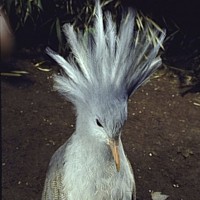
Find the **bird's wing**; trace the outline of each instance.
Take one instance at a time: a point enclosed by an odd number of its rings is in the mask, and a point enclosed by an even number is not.
[[[42,200],[67,200],[67,194],[63,184],[63,173],[64,175],[63,168],[63,163],[65,151],[66,147],[68,143],[67,142],[64,144],[58,149],[57,150],[52,157],[49,166],[48,171],[46,175],[46,178],[42,195]]]
[[[134,182],[133,189],[133,200],[136,200],[136,186]],[[128,164],[128,165],[132,174],[133,174],[133,178],[134,176],[134,175],[132,167],[130,162],[126,156]],[[134,181],[135,181],[135,180],[134,179]]]
[[[54,170],[56,171],[51,171],[46,178],[44,188],[42,195],[42,200],[66,200],[66,196],[67,196],[64,189],[62,177],[62,170]]]

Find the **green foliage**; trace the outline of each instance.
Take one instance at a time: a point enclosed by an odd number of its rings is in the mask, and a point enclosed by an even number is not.
[[[27,37],[27,32],[33,31],[35,35],[40,37],[44,37],[42,41],[46,42],[47,38],[50,45],[54,43],[53,45],[61,52],[65,50],[64,40],[63,38],[62,27],[64,23],[72,23],[78,28],[82,29],[87,27],[91,22],[92,17],[94,13],[94,0],[80,0],[76,1],[70,0],[12,0],[4,0],[4,4],[7,11],[11,20],[13,27],[16,32],[20,32],[20,36],[23,38],[24,36]],[[113,1],[115,9],[120,5],[120,1],[107,0],[103,0],[101,5],[105,6],[109,4]],[[57,39],[55,42],[55,38]]]
[[[17,24],[15,28],[18,29],[25,26],[27,20],[30,19],[31,19],[34,24],[36,24],[42,10],[42,7],[41,0],[6,0],[8,1],[4,1],[5,7],[10,16],[12,13],[12,11],[14,11],[14,15],[16,16],[18,20]]]

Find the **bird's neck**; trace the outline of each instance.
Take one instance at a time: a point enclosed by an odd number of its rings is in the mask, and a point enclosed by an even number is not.
[[[86,133],[79,133],[75,132],[72,137],[71,140],[71,148],[73,148],[71,152],[73,152],[73,157],[72,159],[79,161],[81,165],[82,164],[86,166],[92,164],[92,163],[96,163],[96,168],[102,168],[102,166],[112,165],[114,169],[116,168],[113,156],[110,147],[106,142],[102,141],[101,142],[97,140],[95,136],[92,136]],[[122,143],[120,138],[119,145],[119,152],[121,161],[125,159],[125,155]]]
[[[71,142],[73,145],[69,148],[73,148],[72,153],[73,151],[73,156],[77,156],[81,159],[79,161],[84,163],[85,164],[86,164],[92,160],[97,163],[101,164],[103,162],[107,163],[112,162],[114,166],[114,161],[112,153],[109,145],[104,141],[99,140],[95,132],[92,132],[93,130],[87,120],[87,117],[83,116],[84,115],[80,115],[77,117],[76,126],[76,130],[74,134],[72,135]],[[125,155],[122,143],[120,138],[119,145],[119,149],[120,159],[124,159]]]

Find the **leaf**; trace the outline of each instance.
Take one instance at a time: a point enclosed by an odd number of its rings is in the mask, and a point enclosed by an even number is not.
[[[38,67],[45,63],[47,61],[42,61],[40,62],[37,63],[33,65],[36,67]]]
[[[12,5],[14,2],[14,0],[8,0],[4,2],[8,13],[10,14],[10,10]]]
[[[47,68],[45,68],[37,67],[38,70],[46,72],[49,72],[53,69]]]
[[[29,74],[29,72],[25,71],[24,71],[15,70],[10,72],[20,74],[22,75],[23,74]]]
[[[40,10],[43,10],[43,6],[42,5],[41,0],[38,0],[38,8],[39,6]]]
[[[43,61],[39,62],[33,65],[37,68],[37,69],[41,71],[48,72],[52,70],[51,68],[46,68],[40,67],[47,61]]]
[[[53,31],[54,27],[56,23],[55,19],[52,23],[52,26],[51,24],[49,35],[51,35]]]
[[[24,25],[26,23],[27,19],[29,16],[30,12],[28,6],[26,9],[24,18],[23,23]]]
[[[165,195],[160,192],[152,192],[151,195],[152,200],[165,200],[170,196],[166,195]]]
[[[61,31],[60,20],[58,17],[56,20],[56,32],[58,40],[61,44],[62,41],[62,36]]]
[[[7,72],[3,72],[2,71],[1,76],[10,76],[19,77],[23,75],[14,73]]]
[[[59,52],[61,50],[62,42],[62,36],[61,29],[60,20],[58,17],[56,20],[56,32],[59,44]]]
[[[102,6],[105,6],[114,0],[106,0],[108,1],[104,1],[102,2]]]

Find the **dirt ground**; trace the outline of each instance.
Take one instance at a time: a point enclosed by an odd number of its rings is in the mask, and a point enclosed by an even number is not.
[[[123,132],[123,144],[134,170],[137,189],[137,200],[151,200],[151,192],[161,192],[169,196],[168,200],[200,200],[200,93],[189,93],[183,97],[179,93],[179,86],[177,78],[161,71],[157,74],[144,86],[139,89],[132,97],[129,101],[129,116]],[[22,77],[2,77],[1,83],[2,101],[2,168],[3,176],[2,180],[3,188],[3,200],[39,200],[43,187],[45,175],[50,158],[57,148],[67,140],[74,131],[75,124],[75,115],[71,104],[66,101],[56,92],[52,89],[53,84],[52,75],[57,69],[54,65],[49,72],[41,71],[33,65],[38,61],[31,58],[21,58],[13,58],[12,65],[15,69],[28,71],[30,73]]]

